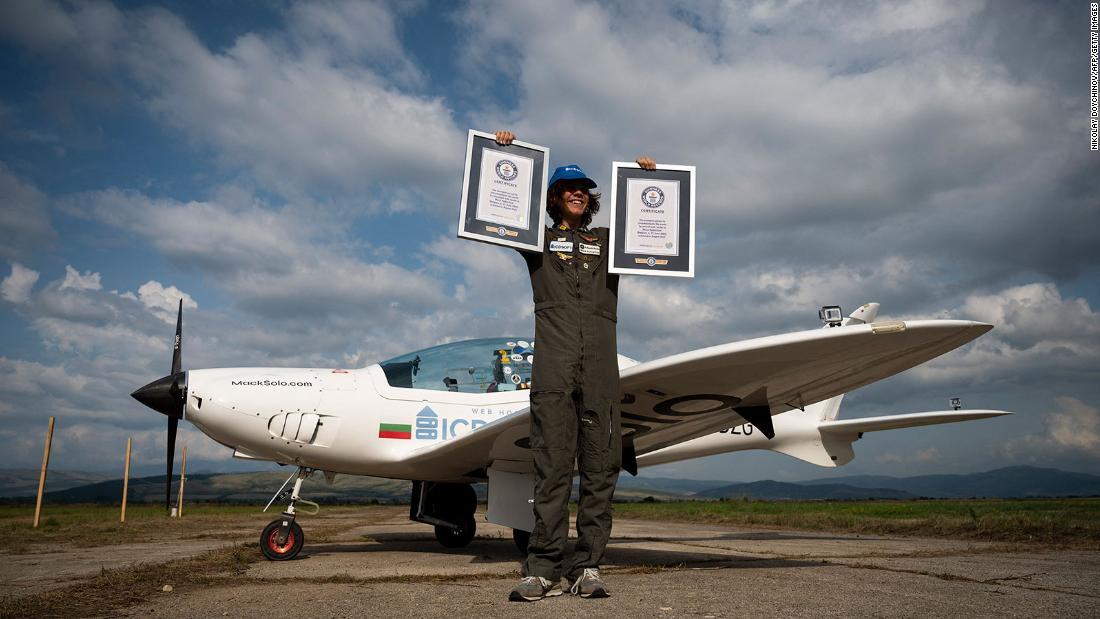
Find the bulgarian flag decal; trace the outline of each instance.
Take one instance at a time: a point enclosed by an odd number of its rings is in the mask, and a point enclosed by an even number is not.
[[[411,439],[411,424],[380,423],[378,437],[392,439]]]

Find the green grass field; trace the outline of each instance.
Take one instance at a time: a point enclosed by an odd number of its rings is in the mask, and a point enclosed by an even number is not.
[[[1100,548],[1100,499],[1032,499],[1028,500],[935,500],[901,501],[742,501],[645,503],[625,503],[615,505],[615,517],[665,521],[717,523],[754,527],[775,527],[805,530],[941,537],[1010,542],[1027,542]]]

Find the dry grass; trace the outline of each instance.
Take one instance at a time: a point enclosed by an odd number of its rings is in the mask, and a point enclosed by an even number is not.
[[[616,516],[649,520],[720,523],[754,527],[767,527],[874,534],[956,538],[1003,542],[1021,542],[1100,549],[1100,499],[1034,499],[1027,500],[823,501],[732,501],[616,504]]]
[[[0,601],[0,617],[39,617],[100,615],[146,602],[151,596],[176,594],[199,587],[231,584],[246,571],[248,565],[261,558],[256,544],[212,550],[195,557],[156,564],[142,564],[119,570],[103,570],[99,575],[65,587],[29,596],[10,598]],[[173,587],[174,593],[165,593],[161,590],[166,583]]]
[[[93,547],[132,543],[210,539],[242,542],[257,539],[264,526],[279,515],[279,509],[274,507],[266,513],[261,512],[262,506],[249,506],[208,504],[186,505],[183,518],[168,519],[161,505],[129,505],[126,523],[119,523],[119,508],[115,506],[93,505],[62,505],[44,507],[40,528],[33,528],[33,505],[0,505],[0,526],[13,533],[8,549],[15,554],[40,551],[44,549],[57,550],[70,546]],[[302,516],[302,521],[310,523],[310,542],[323,542],[342,530],[369,522],[374,518],[384,518],[407,511],[407,507],[379,506],[363,507],[326,507],[316,516]]]

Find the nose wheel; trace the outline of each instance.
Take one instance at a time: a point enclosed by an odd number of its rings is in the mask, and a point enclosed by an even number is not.
[[[260,549],[265,558],[274,561],[283,561],[292,559],[297,556],[304,544],[304,532],[295,520],[299,504],[309,506],[312,510],[304,512],[312,515],[318,513],[320,506],[299,496],[302,484],[313,472],[313,468],[299,467],[295,474],[291,475],[264,509],[265,512],[276,500],[286,497],[288,493],[283,491],[291,479],[296,479],[293,488],[289,493],[290,503],[280,518],[274,520],[265,527],[260,536]]]
[[[260,537],[260,549],[266,559],[273,561],[281,561],[293,559],[300,551],[304,543],[304,535],[299,523],[291,521],[284,541],[280,543],[280,533],[284,526],[284,519],[280,518],[273,521],[265,527]]]

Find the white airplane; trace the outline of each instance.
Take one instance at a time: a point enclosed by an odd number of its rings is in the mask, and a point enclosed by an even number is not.
[[[454,342],[414,352],[357,370],[304,368],[232,368],[181,370],[182,308],[180,304],[171,373],[131,393],[134,398],[168,417],[166,500],[169,504],[177,424],[184,418],[240,458],[272,461],[298,467],[269,504],[290,497],[286,511],[263,530],[260,546],[269,560],[289,560],[299,553],[305,538],[296,517],[300,505],[317,507],[300,496],[302,482],[317,470],[331,480],[338,473],[413,480],[410,519],[435,526],[437,541],[448,547],[463,547],[474,537],[477,498],[471,484],[488,482],[488,521],[512,528],[516,545],[525,550],[532,524],[533,469],[528,444],[529,385],[535,342],[516,338],[494,338]],[[839,306],[821,308],[826,327],[714,346],[643,363],[619,355],[624,469],[636,475],[636,468],[746,449],[770,449],[822,466],[841,466],[855,457],[851,444],[865,432],[986,418],[1010,413],[993,410],[954,410],[848,420],[836,419],[843,394],[920,364],[967,343],[993,328],[990,324],[961,320],[875,321],[879,306],[870,302],[843,319]]]

